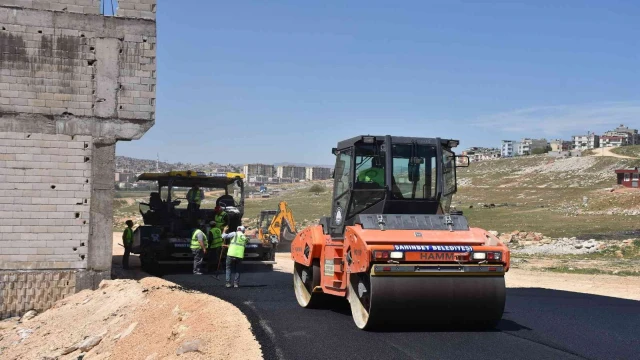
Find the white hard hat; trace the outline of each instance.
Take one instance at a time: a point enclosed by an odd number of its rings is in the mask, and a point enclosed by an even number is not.
[[[243,226],[238,226],[237,229],[237,231],[241,231],[243,232],[245,231],[245,227]]]

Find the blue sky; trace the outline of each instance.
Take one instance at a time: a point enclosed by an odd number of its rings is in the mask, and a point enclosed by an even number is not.
[[[640,128],[640,1],[550,1],[544,0],[509,2],[401,1],[272,1],[158,1],[158,72],[156,125],[138,141],[117,143],[117,154],[142,158],[154,158],[159,151],[161,160],[222,163],[275,162],[334,163],[330,150],[340,140],[364,133],[456,138],[461,140],[460,148],[475,146],[499,146],[500,140],[526,137],[569,138],[573,134],[605,131],[621,123]]]

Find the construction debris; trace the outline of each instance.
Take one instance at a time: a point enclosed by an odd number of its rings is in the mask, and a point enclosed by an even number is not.
[[[199,351],[200,345],[201,347],[200,340],[194,340],[192,341],[187,341],[182,344],[176,351],[176,354],[179,355],[189,352],[195,352]]]
[[[531,255],[535,254],[548,255],[557,255],[586,254],[600,252],[612,247],[633,247],[635,243],[636,239],[629,239],[621,241],[615,240],[597,241],[596,239],[580,240],[575,237],[567,238],[551,238],[537,232],[514,231],[509,233],[500,233],[496,231],[488,231],[491,233],[509,246],[513,254],[522,254]]]
[[[53,359],[62,360],[83,358],[88,359],[154,359],[173,358],[178,354],[186,358],[213,358],[258,359],[262,357],[260,346],[251,332],[249,322],[239,310],[230,304],[217,298],[181,287],[159,278],[148,277],[141,280],[115,280],[103,281],[97,291],[85,290],[59,301],[50,309],[36,316],[34,312],[25,315],[29,320],[13,318],[0,321],[0,358],[9,360],[28,359]]]

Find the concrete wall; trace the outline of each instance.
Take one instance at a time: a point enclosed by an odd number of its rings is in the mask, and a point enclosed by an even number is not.
[[[51,115],[71,114],[75,116],[116,117],[126,119],[154,120],[155,90],[155,48],[156,42],[154,22],[141,20],[127,20],[96,15],[86,15],[0,7],[0,74],[0,112],[12,112]],[[132,136],[124,135],[125,139]]]
[[[99,15],[99,0],[3,0],[0,4],[0,279],[0,318],[17,315],[32,308],[43,310],[59,299],[78,290],[96,287],[102,279],[110,278],[112,245],[112,206],[115,171],[115,145],[117,141],[138,139],[154,124],[155,115],[156,57],[155,2],[147,1],[145,5],[153,5],[153,16],[147,14],[142,18]],[[120,4],[135,3],[121,0]]]
[[[21,8],[29,8],[43,10],[60,11],[89,14],[100,14],[100,0],[49,0],[51,1],[43,0],[2,0],[2,6],[11,6]]]
[[[49,269],[86,268],[91,198],[92,140],[91,136],[76,136],[33,133],[0,132],[0,269]]]
[[[155,19],[156,7],[156,0],[119,0],[118,4],[117,16],[128,17],[151,19]]]

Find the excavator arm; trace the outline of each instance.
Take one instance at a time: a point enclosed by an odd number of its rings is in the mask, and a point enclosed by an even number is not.
[[[288,206],[288,205],[285,201],[281,201],[278,205],[278,209],[276,214],[272,220],[269,226],[269,236],[273,235],[277,236],[280,242],[287,241],[292,241],[295,236],[296,232],[296,226],[292,211]]]

